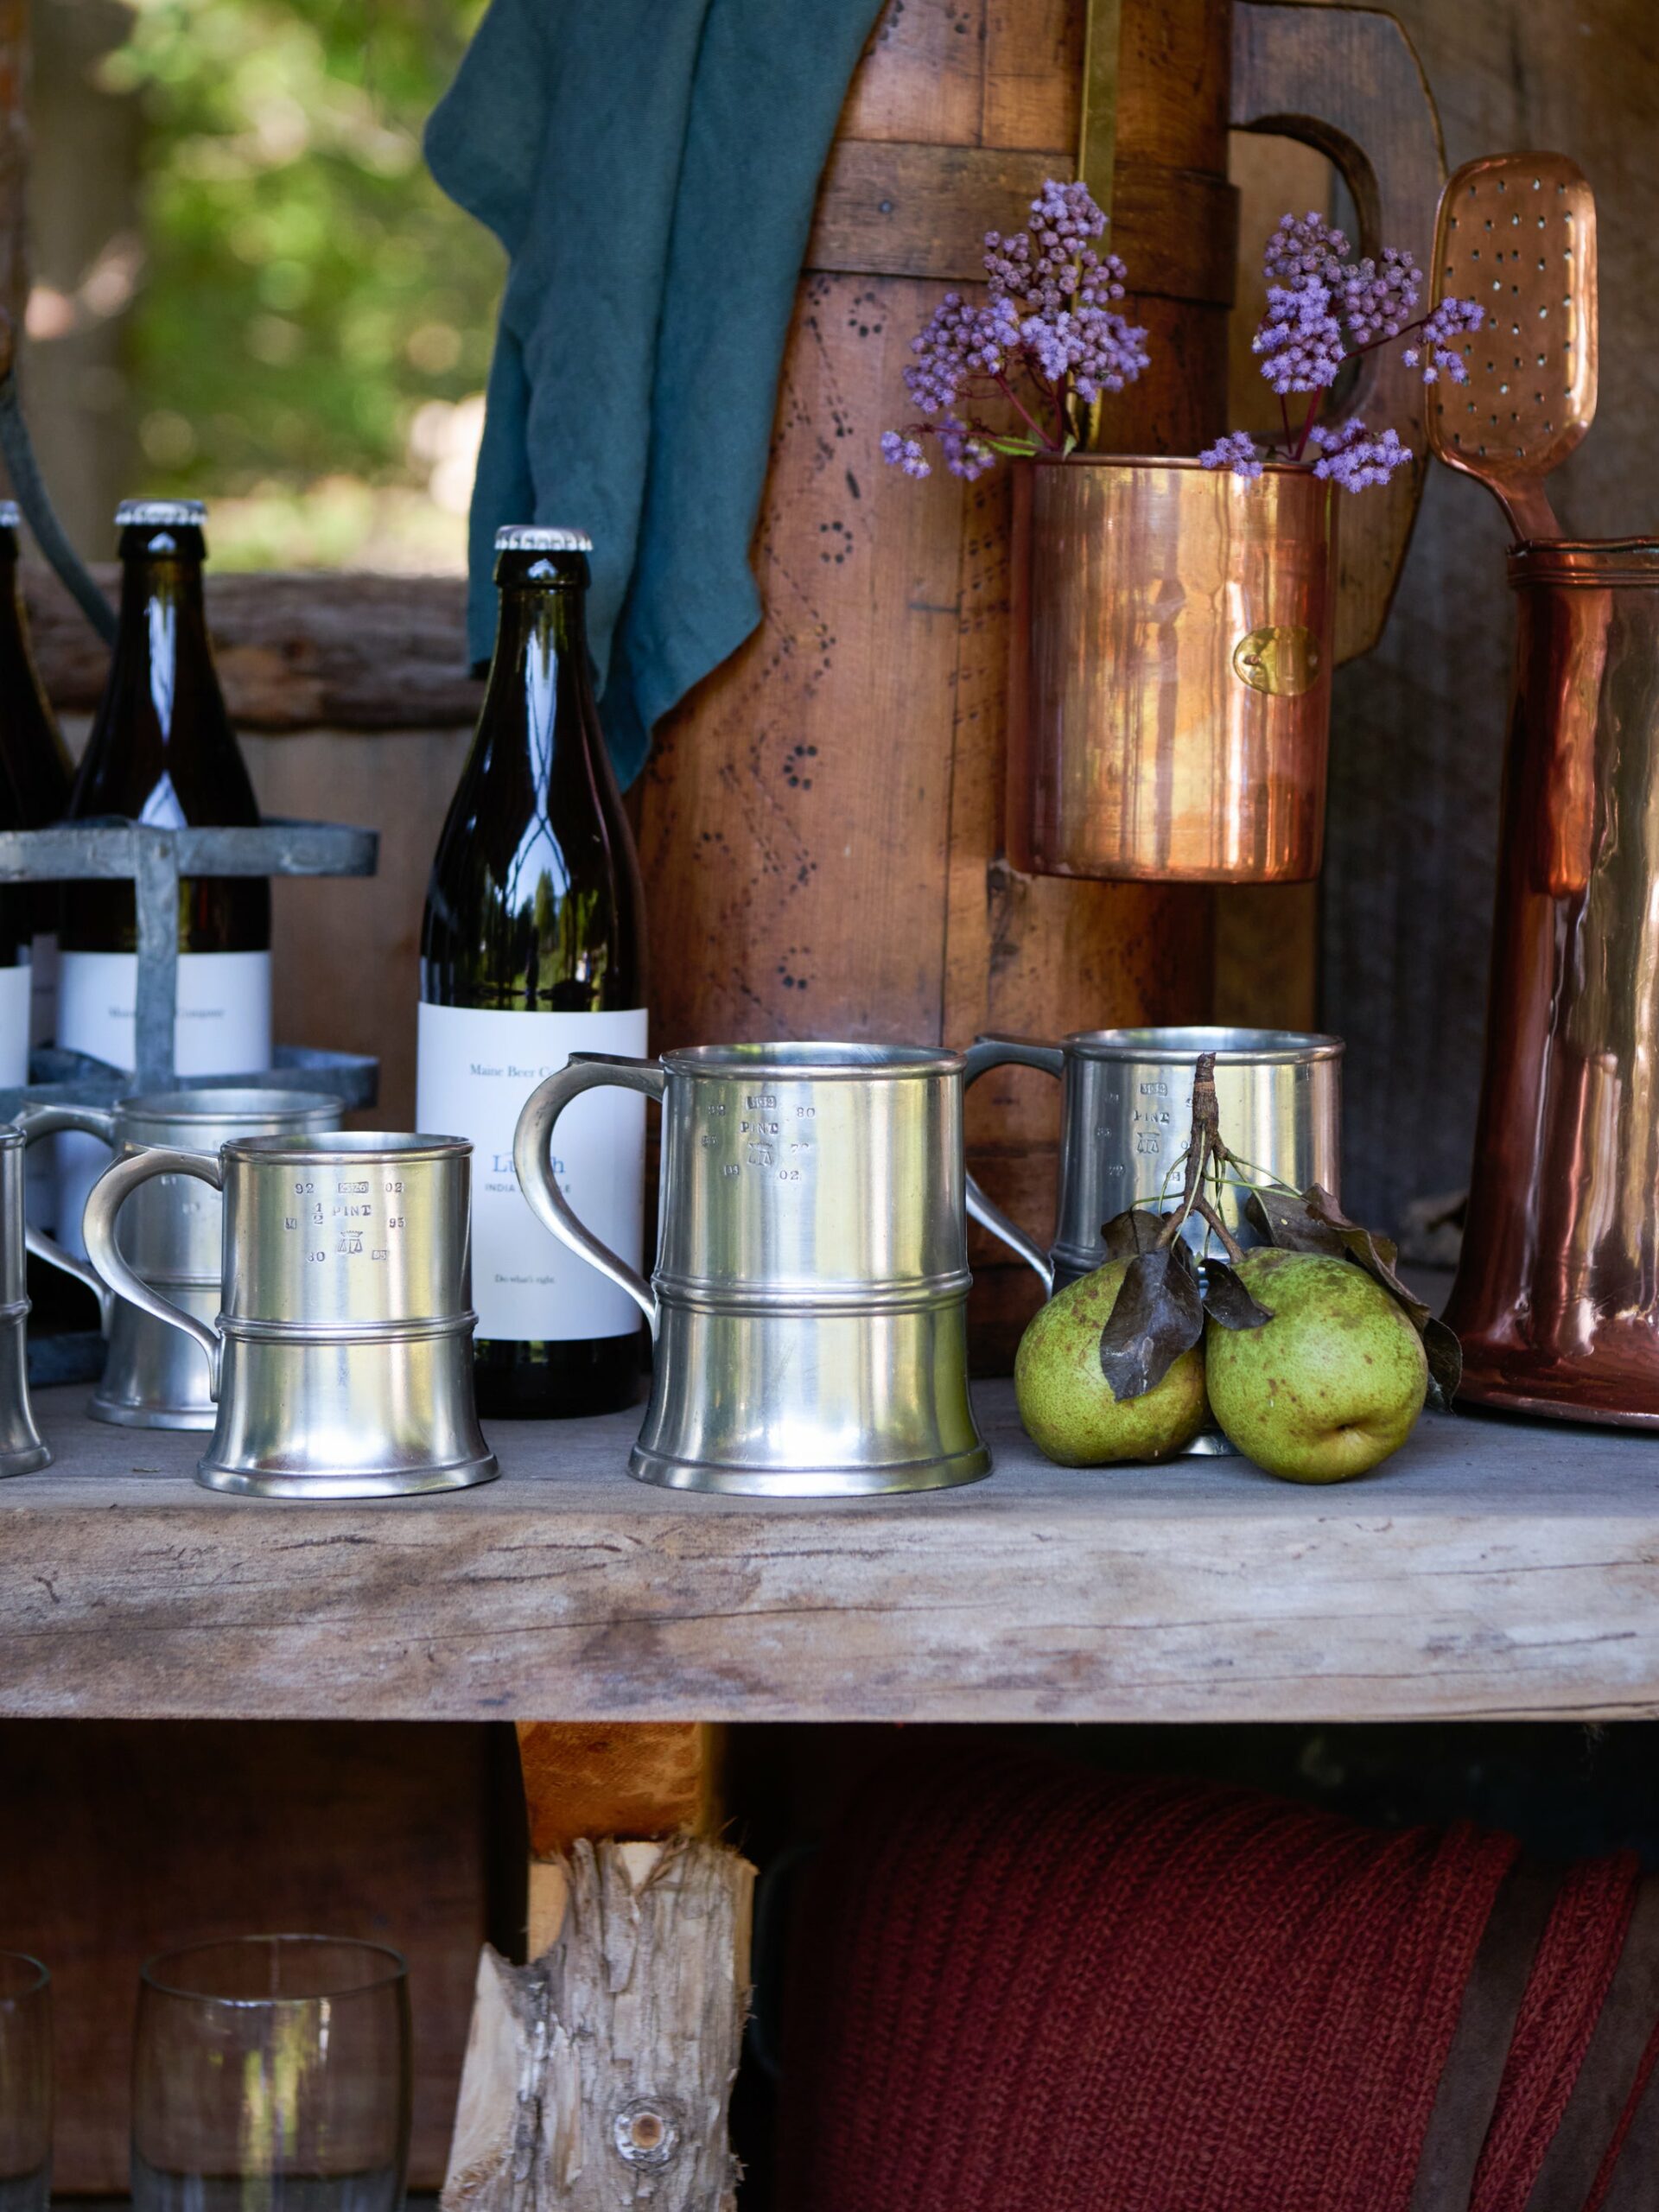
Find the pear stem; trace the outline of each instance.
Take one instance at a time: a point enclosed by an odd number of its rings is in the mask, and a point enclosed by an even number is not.
[[[1220,1241],[1230,1263],[1236,1267],[1245,1258],[1243,1249],[1228,1230],[1218,1211],[1207,1201],[1201,1198],[1196,1202],[1195,1210]]]
[[[1169,1249],[1197,1207],[1208,1215],[1200,1197],[1204,1176],[1211,1157],[1225,1158],[1218,1131],[1218,1108],[1214,1080],[1215,1053],[1207,1052],[1198,1058],[1195,1071],[1191,1138],[1185,1157],[1183,1196],[1178,1212],[1168,1217],[1158,1240],[1158,1249]]]

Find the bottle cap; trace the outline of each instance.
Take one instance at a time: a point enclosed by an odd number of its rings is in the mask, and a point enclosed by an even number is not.
[[[15,531],[19,528],[21,522],[21,511],[17,502],[9,499],[0,499],[0,529],[8,529]]]
[[[508,550],[586,552],[592,551],[592,537],[583,530],[563,527],[519,524],[502,527],[495,532],[494,545],[497,552]]]
[[[195,499],[150,499],[124,500],[118,505],[114,517],[117,528],[153,526],[200,527],[207,514],[206,502]]]

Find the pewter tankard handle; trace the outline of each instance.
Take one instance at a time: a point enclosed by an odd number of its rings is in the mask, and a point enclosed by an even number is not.
[[[117,1249],[115,1230],[118,1213],[127,1198],[140,1184],[156,1176],[173,1173],[191,1174],[222,1192],[222,1164],[218,1155],[155,1147],[116,1160],[98,1180],[88,1197],[83,1219],[83,1233],[92,1262],[111,1292],[152,1317],[186,1333],[202,1347],[209,1365],[209,1394],[216,1402],[219,1395],[222,1343],[219,1334],[159,1294],[136,1273]]]
[[[1058,1079],[1064,1074],[1065,1055],[1062,1047],[1032,1039],[994,1034],[979,1037],[964,1052],[963,1090],[990,1068],[1012,1063],[1033,1067]],[[1049,1294],[1053,1294],[1054,1268],[1051,1257],[985,1194],[970,1173],[965,1185],[967,1211],[971,1217],[1006,1243],[1037,1272]]]
[[[520,1189],[538,1219],[566,1245],[633,1299],[645,1317],[654,1343],[661,1318],[654,1287],[582,1225],[559,1188],[550,1168],[550,1140],[558,1116],[575,1097],[592,1088],[610,1084],[637,1090],[661,1103],[666,1086],[666,1071],[658,1063],[601,1054],[573,1054],[564,1069],[546,1078],[527,1101],[517,1122],[513,1147],[514,1167]]]
[[[112,1148],[117,1144],[113,1109],[68,1104],[26,1105],[16,1116],[16,1124],[22,1132],[26,1148],[45,1135],[67,1131],[87,1134]],[[109,1336],[113,1310],[113,1294],[92,1266],[69,1253],[57,1241],[25,1223],[26,1250],[83,1283],[98,1299],[103,1335]]]

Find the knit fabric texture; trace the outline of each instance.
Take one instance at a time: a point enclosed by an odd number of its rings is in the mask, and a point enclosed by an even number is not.
[[[804,1911],[786,2028],[782,2133],[785,2212],[1408,2212],[1431,2110],[1485,1923],[1518,1847],[1470,1825],[1385,1834],[1243,1789],[1172,1780],[1102,1777],[1029,1758],[994,1756],[880,1784],[825,1853]],[[1526,1988],[1470,2212],[1521,2212],[1576,2075],[1622,1942],[1637,1869],[1623,1858],[1573,1869],[1556,1897]]]

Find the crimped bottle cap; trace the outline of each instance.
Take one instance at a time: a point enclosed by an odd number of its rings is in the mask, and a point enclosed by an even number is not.
[[[583,530],[565,527],[518,524],[499,528],[494,537],[495,550],[557,551],[588,553],[594,549],[590,535]]]
[[[206,502],[195,499],[167,500],[149,499],[123,500],[116,509],[115,524],[118,528],[153,526],[200,527],[207,514]]]

